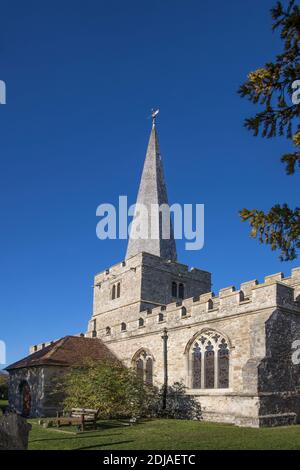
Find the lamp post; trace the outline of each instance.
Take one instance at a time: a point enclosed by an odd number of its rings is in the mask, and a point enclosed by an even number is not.
[[[167,397],[168,379],[168,352],[167,345],[168,339],[167,328],[164,328],[162,337],[163,343],[163,351],[164,371],[164,377],[163,394],[163,398],[162,407],[164,411],[166,408]]]

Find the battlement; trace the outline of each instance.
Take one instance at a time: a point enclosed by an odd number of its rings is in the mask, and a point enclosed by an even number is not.
[[[127,271],[136,269],[142,265],[160,269],[164,269],[177,275],[187,275],[202,279],[204,275],[210,276],[210,272],[193,267],[171,260],[165,260],[153,254],[142,252],[128,259],[118,263],[100,272],[96,273],[95,278],[95,285],[100,282],[116,277]]]
[[[122,322],[126,322],[126,329],[121,332],[121,321],[113,321],[109,311],[97,329],[97,337],[108,341],[135,335],[157,332],[161,330],[162,325],[169,327],[177,327],[183,324],[193,324],[199,322],[206,322],[214,319],[249,313],[269,308],[283,307],[300,316],[300,267],[292,269],[290,277],[285,277],[281,272],[265,276],[264,282],[260,283],[256,280],[252,280],[241,283],[239,290],[233,285],[221,289],[216,296],[213,292],[202,293],[198,296],[190,297],[180,301],[172,302],[164,306],[158,306],[138,312],[134,310],[122,310]],[[30,347],[30,354],[50,345],[53,341],[37,344]],[[134,258],[140,258],[145,254],[140,254],[127,261],[123,266],[121,262],[112,268],[130,267]],[[86,336],[91,337],[95,335],[91,321]],[[148,256],[152,257],[157,258],[153,255]],[[82,333],[74,336],[83,335]]]
[[[161,329],[161,323],[168,327],[179,327],[184,321],[186,325],[236,315],[245,314],[266,309],[284,308],[296,314],[300,314],[300,267],[293,269],[290,276],[285,278],[281,272],[265,276],[264,282],[260,283],[256,280],[244,281],[237,290],[235,286],[229,286],[221,289],[216,296],[213,292],[208,292],[201,295],[170,303],[165,306],[159,306],[139,312],[123,311],[122,321],[126,323],[126,327],[122,332],[120,327],[121,323],[111,321],[111,317],[107,316],[107,325],[103,328],[97,329],[97,336],[103,339],[111,340],[134,335],[152,333]],[[103,318],[101,327],[106,319]],[[91,330],[87,334],[91,336]]]
[[[45,342],[30,346],[29,349],[29,354],[32,354],[43,349],[59,340],[60,338],[57,339]],[[78,337],[82,337],[87,336],[83,333],[73,334],[72,336]]]

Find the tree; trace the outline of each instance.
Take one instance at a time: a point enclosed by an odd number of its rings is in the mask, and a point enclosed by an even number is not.
[[[284,136],[291,142],[295,150],[282,156],[281,160],[285,165],[286,173],[291,176],[300,166],[300,127],[299,123],[300,105],[292,103],[293,83],[300,78],[300,10],[294,0],[290,0],[285,8],[279,1],[271,11],[273,22],[273,30],[279,30],[283,45],[283,52],[276,56],[276,61],[266,63],[264,67],[258,69],[248,74],[248,80],[239,88],[239,94],[243,97],[247,97],[252,103],[262,105],[262,110],[253,117],[245,119],[245,127],[257,136],[260,132],[263,137],[270,138],[278,136]],[[300,207],[293,209],[285,204],[276,204],[267,212],[257,209],[250,210],[245,208],[240,211],[240,215],[243,221],[249,221],[251,228],[251,237],[258,237],[261,243],[269,244],[272,250],[280,249],[280,257],[281,261],[294,260],[297,256],[297,251],[300,247]]]
[[[101,418],[110,418],[129,417],[141,415],[147,407],[147,402],[150,391],[137,376],[134,370],[125,368],[120,362],[105,361],[101,362],[87,361],[85,363],[72,367],[65,375],[61,377],[56,385],[53,393],[62,398],[64,407],[67,411],[74,407],[84,408],[99,409]]]
[[[8,396],[8,374],[0,374],[0,399],[2,399],[7,400]]]

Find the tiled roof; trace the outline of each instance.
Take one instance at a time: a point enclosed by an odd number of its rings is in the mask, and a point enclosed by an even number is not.
[[[101,340],[97,338],[91,338],[72,336],[65,336],[40,350],[7,367],[8,371],[15,369],[46,365],[65,366],[70,366],[75,364],[79,364],[88,359],[95,360],[117,360],[115,356]]]

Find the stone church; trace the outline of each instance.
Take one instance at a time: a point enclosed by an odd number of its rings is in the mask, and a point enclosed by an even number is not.
[[[50,413],[54,409],[42,405],[47,398],[47,370],[51,369],[51,374],[60,373],[61,369],[75,360],[71,353],[79,340],[86,356],[92,343],[93,355],[101,360],[102,354],[112,354],[127,366],[135,368],[139,376],[149,384],[160,385],[183,381],[187,388],[187,393],[195,396],[201,405],[203,419],[255,427],[294,424],[300,422],[300,366],[295,353],[295,346],[300,339],[300,268],[293,269],[290,277],[284,278],[281,273],[266,276],[263,284],[253,280],[242,283],[238,290],[233,285],[222,289],[215,295],[211,290],[211,274],[205,270],[189,267],[177,261],[176,246],[173,234],[167,239],[163,238],[161,225],[157,239],[129,239],[125,260],[95,275],[93,311],[86,334],[74,339],[60,356],[61,363],[54,361],[58,341],[31,347],[29,357],[8,367],[11,379],[10,396],[10,405],[21,412],[24,389],[20,384],[26,384],[27,392],[35,404],[28,413],[32,416]],[[154,120],[149,141],[137,201],[150,209],[151,205],[168,203],[156,127]],[[38,380],[39,398],[34,391]]]

